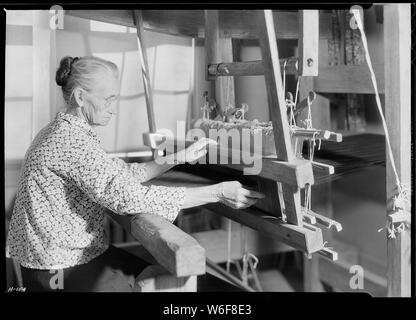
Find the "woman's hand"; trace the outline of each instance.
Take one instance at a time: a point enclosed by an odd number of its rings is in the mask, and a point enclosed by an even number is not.
[[[208,138],[203,137],[185,149],[171,155],[174,159],[174,163],[182,164],[187,162],[190,163],[195,162],[206,155],[207,153],[207,148],[206,150],[207,145],[212,144],[216,144],[218,143],[213,140]]]
[[[217,195],[219,201],[235,209],[241,209],[246,208],[254,204],[259,199],[265,198],[265,195],[261,193],[243,188],[242,184],[237,181],[230,181],[228,182],[224,182],[217,184],[218,188]]]

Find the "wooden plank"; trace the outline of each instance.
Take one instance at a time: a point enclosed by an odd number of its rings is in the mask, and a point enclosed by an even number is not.
[[[273,125],[273,129],[275,140],[276,153],[278,160],[293,162],[296,158],[292,149],[290,133],[286,113],[286,106],[281,77],[279,57],[276,39],[273,16],[270,10],[258,11],[259,15],[259,38],[265,72],[265,78],[268,97],[268,102],[270,114]],[[287,218],[288,223],[302,226],[302,217],[300,211],[300,190],[294,190],[291,186],[283,185],[284,198]]]
[[[257,61],[231,62],[224,62],[208,65],[208,71],[209,75],[214,76],[253,76],[264,75],[264,68],[262,59]],[[291,58],[289,59],[280,59],[280,66],[283,72],[284,66],[286,70],[286,74],[291,75],[297,74],[297,58]]]
[[[131,233],[154,257],[161,265],[177,277],[182,277],[203,274],[205,273],[205,251],[197,242],[197,241],[165,219],[157,215],[145,214],[137,214],[131,218]]]
[[[385,79],[385,110],[387,125],[395,163],[401,182],[410,186],[411,180],[411,66],[411,9],[410,4],[385,4],[384,9],[384,39]],[[411,293],[411,245],[410,230],[406,230],[393,238],[387,238],[387,253],[388,265],[387,269],[388,279],[388,296],[394,296],[409,297]],[[387,204],[387,218],[393,211],[391,199],[395,196],[397,191],[394,173],[390,162],[390,158],[386,156],[386,182]]]
[[[314,89],[316,92],[331,93],[348,93],[371,94],[375,93],[372,85],[369,71],[366,63],[361,65],[319,66],[319,76],[314,79]],[[380,93],[384,93],[384,71],[383,65],[373,65],[378,87]]]
[[[144,29],[151,31],[174,35],[201,38],[205,38],[204,25],[204,14],[203,10],[143,10]],[[228,37],[236,39],[257,39],[257,16],[254,10],[220,10],[220,36]],[[65,10],[65,14],[82,18],[89,19],[131,27],[135,27],[131,14],[131,10]],[[298,13],[294,12],[272,11],[275,18],[275,27],[277,31],[276,35],[278,39],[297,39],[299,36]],[[327,39],[331,37],[331,13],[320,13],[320,38]]]
[[[265,215],[265,213],[257,209],[251,207],[243,210],[236,210],[219,203],[215,203],[203,206],[217,213],[230,219],[254,229],[266,236],[270,236],[283,242],[296,249],[300,250],[309,254],[321,250],[323,247],[322,230],[314,226],[306,224],[302,227],[282,222],[274,217]]]
[[[299,74],[303,76],[318,76],[318,69],[319,61],[318,63],[319,51],[319,10],[299,10],[299,37],[298,41],[299,53]]]
[[[262,166],[261,170],[258,175],[258,176],[270,179],[290,185],[296,187],[303,188],[307,184],[314,184],[314,174],[313,169],[310,162],[306,160],[297,160],[291,163],[269,159],[262,159]],[[224,166],[242,171],[245,165],[241,164],[224,164]]]
[[[134,23],[136,27],[137,33],[138,51],[140,59],[141,65],[142,77],[145,93],[146,105],[148,120],[150,134],[156,132],[156,128],[154,112],[153,103],[153,94],[152,90],[148,64],[147,58],[146,45],[144,40],[144,36],[143,19],[141,10],[133,10],[133,17]]]

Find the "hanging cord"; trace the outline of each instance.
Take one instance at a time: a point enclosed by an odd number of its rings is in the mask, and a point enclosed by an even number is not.
[[[232,227],[232,223],[230,219],[228,219],[228,226],[227,243],[227,255],[226,270],[229,274],[230,270],[231,258],[231,245]]]
[[[247,250],[246,231],[243,225],[241,225],[241,231],[240,236],[241,234],[240,241],[241,239],[242,257],[243,268],[242,273],[242,279],[243,283],[247,285],[248,283],[248,275],[247,271],[248,267],[246,256],[247,252]]]
[[[393,202],[394,200],[393,210],[395,211],[400,208],[407,211],[405,204],[410,202],[408,201],[409,193],[409,187],[406,185],[401,183],[396,167],[390,141],[389,134],[386,121],[382,110],[377,83],[371,60],[369,53],[367,41],[365,33],[363,27],[359,11],[351,9],[360,32],[365,54],[366,59],[369,69],[373,86],[374,87],[377,106],[382,122],[383,128],[385,135],[390,162],[395,176],[397,188],[398,195],[394,197]],[[390,238],[395,238],[395,232],[402,232],[405,228],[405,223],[403,222],[400,223],[399,227],[395,228],[393,223],[388,222],[386,228],[388,230]],[[383,228],[379,230],[380,232]]]
[[[286,79],[286,72],[287,58],[284,62],[283,67],[283,93],[287,92],[286,91],[285,87]]]
[[[246,228],[241,224],[241,231],[240,235],[242,252],[242,265],[243,265],[241,273],[242,282],[248,286],[248,272],[250,271],[254,279],[258,291],[262,291],[262,289],[258,277],[256,269],[259,261],[257,257],[253,254],[248,251],[247,244],[247,237]]]

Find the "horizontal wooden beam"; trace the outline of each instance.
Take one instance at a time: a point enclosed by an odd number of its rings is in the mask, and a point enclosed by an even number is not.
[[[308,254],[319,251],[323,248],[322,230],[312,225],[306,224],[302,227],[282,222],[275,217],[269,216],[265,213],[252,207],[242,210],[233,209],[220,203],[215,203],[213,204],[204,205],[206,207],[214,212],[258,231],[264,235],[272,237],[281,241],[296,249],[300,250]]]
[[[144,22],[144,29],[151,31],[174,35],[198,38],[205,38],[204,25],[204,10],[142,10]],[[220,10],[219,15],[220,36],[238,39],[258,39],[258,31],[257,12],[254,10]],[[135,27],[133,21],[132,14],[132,10],[65,10],[65,14],[67,15],[130,27]],[[298,13],[292,12],[274,11],[276,35],[278,39],[297,39],[299,36]],[[331,13],[320,13],[319,26],[321,40],[331,38]]]
[[[283,161],[272,160],[268,159],[262,159],[261,166],[261,170],[258,174],[258,176],[291,185],[296,187],[303,188],[308,184],[314,184],[314,176],[312,167],[311,163],[307,160],[297,160],[291,163]],[[249,166],[241,164],[221,164],[224,166],[243,171],[243,169],[249,167]]]
[[[205,249],[199,245],[198,242],[189,235],[162,217],[150,214],[138,214],[131,217],[131,233],[154,257],[161,265],[177,277],[182,277],[205,274]]]
[[[232,62],[225,62],[214,64],[210,64],[208,67],[208,74],[211,76],[253,76],[264,75],[264,70],[263,61],[260,60],[256,61]],[[298,58],[290,58],[288,59],[280,59],[280,66],[282,70],[284,69],[288,75],[293,75],[297,74],[297,70]]]
[[[319,76],[314,78],[314,91],[326,93],[351,93],[370,94],[374,94],[374,89],[371,81],[370,74],[367,64],[363,64],[359,65],[350,65],[328,66],[319,66]],[[382,64],[373,65],[378,87],[379,93],[384,93],[384,69]]]
[[[291,129],[291,133],[292,137],[300,137],[308,139],[319,139],[336,142],[342,142],[342,135],[339,133],[337,133],[326,130],[313,129],[295,128],[296,129]]]

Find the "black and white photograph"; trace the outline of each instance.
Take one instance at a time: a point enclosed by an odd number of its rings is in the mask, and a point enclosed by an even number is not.
[[[269,293],[334,295],[346,293],[376,297],[414,297],[413,205],[413,133],[412,31],[414,4],[408,3],[275,5],[267,7],[205,5],[185,6],[96,4],[75,6],[51,3],[38,9],[3,5],[5,21],[4,58],[4,125],[5,295],[80,293],[130,293],[145,297],[149,293],[179,293],[174,297],[212,293],[250,297]],[[236,300],[227,304],[187,304],[164,300],[153,318],[177,316],[183,319],[232,315],[246,319],[258,319],[254,305]]]

